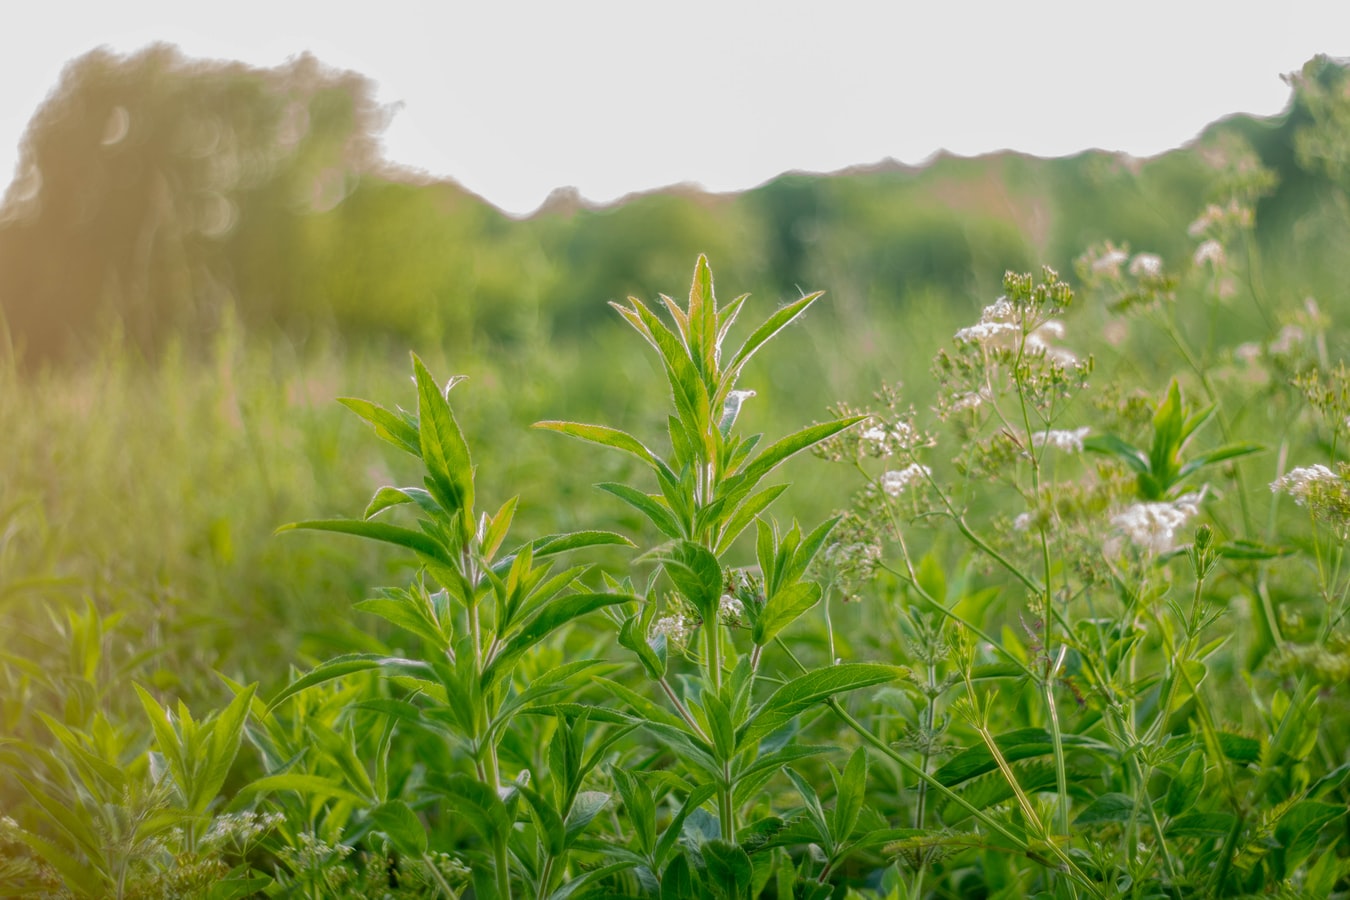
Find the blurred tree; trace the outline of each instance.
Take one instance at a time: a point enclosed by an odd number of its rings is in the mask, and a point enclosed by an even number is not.
[[[20,149],[19,173],[0,208],[0,303],[13,333],[35,358],[69,351],[71,339],[114,317],[136,345],[148,351],[170,333],[209,331],[223,305],[234,300],[248,320],[268,319],[300,286],[288,275],[300,217],[332,209],[346,197],[359,174],[375,167],[385,114],[373,100],[373,84],[361,75],[329,69],[307,54],[274,69],[257,69],[239,63],[190,61],[169,45],[155,45],[127,57],[98,49],[72,62],[30,124]]]

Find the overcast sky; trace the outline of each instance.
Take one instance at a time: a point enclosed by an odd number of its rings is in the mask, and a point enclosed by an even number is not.
[[[546,2],[384,0],[362,4],[287,0],[60,2],[26,6],[21,26],[11,10],[0,46],[0,178],[12,175],[22,131],[68,61],[101,44],[128,53],[157,40],[178,44],[190,57],[231,58],[269,67],[307,49],[328,65],[357,70],[378,82],[380,101],[401,105],[383,139],[390,160],[454,179],[511,213],[528,213],[556,187],[573,186],[597,202],[678,182],[695,182],[715,191],[746,189],[789,169],[828,171],[890,157],[916,164],[941,149],[968,155],[1005,148],[1057,156],[1096,146],[1148,156],[1187,142],[1209,121],[1234,112],[1274,114],[1290,95],[1281,78],[1318,53],[1350,57],[1350,1],[1142,0],[1128,4],[1048,0],[981,2],[752,2],[550,0]]]

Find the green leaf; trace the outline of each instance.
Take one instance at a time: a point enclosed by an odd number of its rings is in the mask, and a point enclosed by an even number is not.
[[[578,891],[588,888],[591,884],[601,881],[610,876],[634,867],[635,863],[631,861],[622,861],[598,867],[566,882],[549,895],[548,900],[566,900]],[[600,895],[590,894],[584,895],[589,897],[604,896],[608,894],[607,890],[605,894]]]
[[[720,839],[715,839],[704,843],[700,849],[706,865],[709,878],[722,895],[737,900],[746,896],[753,879],[753,866],[747,853],[739,846]]]
[[[338,398],[338,402],[351,410],[371,424],[379,437],[389,443],[421,459],[420,441],[417,428],[404,418],[380,406],[365,400],[354,398]]]
[[[836,793],[835,804],[831,819],[832,830],[836,843],[847,842],[856,825],[864,803],[868,767],[865,748],[860,746],[852,753],[841,777],[835,780]]]
[[[719,557],[727,551],[741,532],[777,499],[790,485],[777,483],[748,496],[735,507],[722,525],[715,552]]]
[[[740,729],[737,742],[738,750],[754,746],[763,738],[785,726],[799,713],[837,694],[892,681],[902,677],[907,671],[902,667],[871,663],[845,663],[808,672],[789,681],[772,694],[751,716],[747,724]]]
[[[236,795],[230,806],[234,809],[244,808],[253,798],[283,791],[294,791],[304,797],[327,800],[332,799],[363,807],[369,803],[368,799],[344,787],[338,779],[303,773],[285,773],[263,777],[245,785]]]
[[[531,542],[534,557],[543,558],[578,549],[609,545],[631,547],[636,546],[629,539],[613,532],[593,530],[551,535],[538,538]]]
[[[267,708],[269,713],[287,699],[296,694],[313,686],[358,672],[387,667],[392,664],[425,672],[431,671],[424,663],[376,654],[347,654],[332,659],[320,664],[304,676],[287,686],[268,703]]]
[[[696,263],[689,296],[688,312],[690,356],[708,386],[715,386],[717,373],[717,311],[712,274],[706,256],[700,254]]]
[[[1220,837],[1229,834],[1232,830],[1236,821],[1235,817],[1229,813],[1196,813],[1180,816],[1170,822],[1165,830],[1166,837]]]
[[[210,742],[204,769],[192,786],[192,798],[189,809],[196,815],[205,815],[211,803],[222,789],[236,756],[243,737],[243,729],[257,685],[253,684],[237,694],[228,705],[212,720]]]
[[[1190,753],[1173,778],[1169,788],[1166,800],[1165,811],[1168,816],[1174,818],[1192,808],[1203,791],[1205,780],[1205,756],[1200,750],[1195,750]]]
[[[1298,865],[1315,848],[1319,834],[1325,826],[1347,816],[1347,807],[1343,804],[1332,804],[1311,800],[1303,800],[1293,805],[1280,819],[1275,830],[1275,837],[1286,854],[1286,863],[1290,869]]]
[[[1074,825],[1093,825],[1114,822],[1125,822],[1139,814],[1134,799],[1128,795],[1117,793],[1105,793],[1094,799],[1074,820]]]
[[[1139,474],[1143,474],[1149,472],[1149,463],[1147,455],[1141,450],[1113,435],[1105,434],[1088,436],[1083,442],[1083,450],[1114,456]]]
[[[706,802],[716,794],[716,786],[710,783],[703,783],[696,786],[689,794],[681,808],[672,818],[658,841],[653,858],[659,868],[664,865],[682,833],[684,824],[688,818]]]
[[[712,553],[702,546],[689,541],[679,541],[672,545],[664,556],[659,557],[664,569],[677,589],[694,608],[705,622],[718,620],[719,606],[724,587],[723,572],[720,564]]]
[[[717,759],[721,761],[730,760],[735,753],[735,731],[729,711],[724,703],[712,691],[705,691],[701,698],[708,725],[709,733]]]
[[[64,887],[77,889],[87,898],[103,898],[109,896],[113,880],[104,862],[98,858],[78,859],[56,844],[38,835],[21,829],[15,836],[56,871],[62,878]]]
[[[500,679],[509,673],[519,656],[537,644],[558,628],[574,619],[604,607],[623,603],[636,602],[638,598],[628,594],[614,593],[583,593],[564,596],[546,605],[541,611],[526,622],[519,632],[508,640],[483,673],[483,688],[488,690]]]
[[[597,791],[581,791],[576,796],[565,820],[566,846],[570,846],[584,831],[597,815],[607,805],[611,794]]]
[[[679,539],[686,537],[678,522],[663,498],[655,497],[623,484],[615,483],[601,483],[597,487],[620,498],[646,516],[658,530],[670,538]]]
[[[934,773],[934,777],[945,786],[951,787],[997,768],[997,763],[986,746],[979,744],[958,753]],[[1031,727],[1016,730],[995,736],[995,744],[1007,762],[1012,762],[1053,753],[1054,744],[1050,735],[1043,729]],[[1093,739],[1065,733],[1061,738],[1064,745],[1105,752],[1109,752],[1111,747]]]
[[[453,515],[461,510],[471,517],[474,503],[474,473],[467,445],[444,394],[417,355],[412,355],[418,392],[419,436],[421,454],[431,479],[432,492],[448,514]]]
[[[478,832],[480,836],[489,841],[497,835],[504,835],[511,830],[512,824],[511,816],[495,789],[461,773],[446,777],[430,779],[428,784],[450,800],[450,807]]]
[[[656,681],[665,676],[667,665],[667,647],[665,635],[658,636],[654,641],[648,639],[651,622],[655,613],[655,604],[650,602],[643,605],[638,613],[626,618],[620,628],[619,641],[620,645],[634,652],[638,657],[649,678]]]
[[[656,458],[647,447],[636,438],[623,431],[608,426],[587,424],[565,421],[547,420],[534,423],[532,427],[552,431],[590,442],[621,450],[637,457],[650,466],[656,467]]]
[[[752,484],[790,457],[868,418],[863,414],[807,427],[785,437],[771,445],[751,460],[742,472]]]
[[[1186,477],[1200,469],[1223,461],[1248,455],[1263,451],[1265,446],[1254,443],[1234,443],[1195,456],[1182,465],[1178,473],[1178,480]]]
[[[822,595],[822,589],[819,584],[808,582],[797,582],[777,592],[767,600],[753,627],[753,642],[761,646],[768,644],[780,631],[818,603]]]
[[[386,835],[390,842],[398,852],[406,856],[419,857],[427,851],[428,839],[424,825],[405,801],[396,799],[375,807],[370,813],[370,821],[373,829]]]
[[[1261,742],[1257,739],[1229,732],[1218,732],[1218,739],[1220,746],[1224,753],[1230,760],[1243,764],[1251,764],[1259,761],[1261,754]]]
[[[379,488],[363,513],[362,518],[367,520],[386,509],[399,505],[414,502],[405,490],[387,486]]]
[[[640,777],[616,766],[611,768],[612,777],[623,801],[625,815],[637,838],[639,850],[643,856],[650,857],[655,846],[656,836],[656,816],[654,799],[650,789]]]
[[[442,653],[449,647],[449,640],[432,616],[431,610],[424,604],[420,602],[417,594],[405,591],[385,590],[384,596],[360,601],[354,604],[354,609],[376,615],[416,636],[424,639]]]
[[[562,817],[546,798],[527,786],[518,784],[517,789],[526,800],[535,819],[540,837],[546,851],[551,856],[559,856],[566,851],[566,833]]]
[[[778,309],[748,337],[733,357],[724,374],[724,382],[729,385],[735,381],[744,365],[758,350],[799,316],[811,305],[822,296],[824,292],[815,292]]]
[[[423,532],[375,521],[343,519],[327,520],[309,520],[283,525],[276,529],[276,534],[299,529],[325,531],[352,535],[391,544],[412,550],[421,556],[452,567],[455,561],[447,554],[442,544]]]
[[[1233,560],[1248,560],[1257,561],[1289,556],[1296,552],[1293,548],[1271,546],[1260,542],[1244,539],[1237,539],[1219,544],[1215,550],[1221,558]]]
[[[497,512],[489,521],[484,533],[481,544],[484,557],[490,560],[496,553],[509,530],[518,502],[518,497],[512,497],[502,505]]]

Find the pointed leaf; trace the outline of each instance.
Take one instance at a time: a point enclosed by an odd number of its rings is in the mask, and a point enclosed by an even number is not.
[[[277,534],[300,529],[325,531],[352,535],[391,544],[412,550],[422,556],[446,565],[453,565],[453,561],[439,542],[423,532],[381,522],[345,519],[310,520],[286,524],[276,529]]]
[[[534,423],[532,427],[552,431],[604,446],[614,448],[632,454],[651,466],[656,466],[655,456],[636,438],[618,429],[600,425],[595,425],[566,421],[547,420]]]
[[[378,405],[365,400],[354,398],[338,398],[338,402],[351,410],[371,424],[380,438],[419,458],[421,457],[420,443],[417,428],[402,417]]]
[[[601,483],[597,487],[620,498],[643,514],[662,533],[671,538],[678,539],[685,537],[675,517],[663,500],[644,493],[627,485],[616,483]]]
[[[751,460],[744,470],[748,480],[755,481],[795,454],[816,444],[868,418],[867,416],[859,415],[810,426],[783,438],[771,445]]]
[[[816,292],[778,309],[758,328],[749,336],[736,353],[727,369],[724,377],[728,383],[733,382],[745,364],[760,348],[805,311],[813,303],[822,296],[824,292]]]
[[[430,475],[434,493],[446,512],[452,515],[460,511],[472,512],[474,502],[473,469],[467,444],[444,395],[418,356],[413,354],[415,378],[418,388],[419,438],[422,457]]]
[[[759,707],[739,732],[737,746],[742,749],[756,745],[760,740],[785,726],[796,716],[807,709],[837,694],[892,681],[903,676],[907,670],[902,667],[871,663],[846,663],[808,672],[784,684]]]
[[[660,559],[666,572],[679,591],[705,621],[716,621],[724,585],[722,569],[720,564],[712,553],[702,546],[689,541],[678,541]]]
[[[386,835],[393,847],[401,854],[411,857],[419,857],[427,851],[428,841],[426,830],[421,821],[405,801],[395,799],[382,804],[371,810],[370,821],[373,829]]]

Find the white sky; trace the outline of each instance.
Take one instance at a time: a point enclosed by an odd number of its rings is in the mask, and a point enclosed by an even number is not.
[[[382,0],[372,3],[295,0],[120,0],[116,3],[49,0],[12,12],[0,40],[0,178],[13,173],[21,132],[67,62],[100,44],[127,53],[159,39],[177,44],[190,56],[237,59],[269,67],[307,49],[328,65],[357,70],[378,82],[381,102],[403,104],[383,138],[389,159],[456,180],[511,213],[531,212],[555,187],[574,186],[595,202],[679,182],[695,182],[715,191],[746,189],[789,169],[828,171],[889,157],[916,164],[940,149],[967,155],[1007,148],[1048,156],[1101,147],[1146,156],[1183,144],[1213,119],[1235,112],[1275,114],[1290,95],[1280,78],[1318,53],[1350,57],[1350,1],[1139,0],[1126,4],[1079,0],[746,2],[742,0],[543,0]]]

